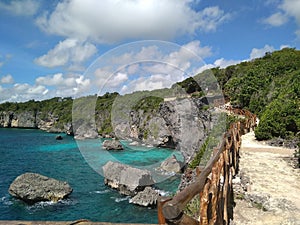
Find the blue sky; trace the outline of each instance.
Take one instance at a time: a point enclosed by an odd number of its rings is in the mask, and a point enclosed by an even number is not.
[[[24,101],[32,99],[45,99],[57,96],[76,96],[91,93],[92,87],[97,82],[97,88],[107,91],[118,91],[122,93],[138,90],[166,87],[175,82],[185,78],[186,74],[179,74],[161,64],[142,65],[147,68],[147,75],[140,77],[145,70],[138,69],[142,64],[135,63],[126,69],[112,70],[113,60],[105,65],[101,62],[96,62],[99,57],[113,49],[120,48],[121,55],[114,55],[115,61],[127,63],[144,59],[141,55],[150,55],[155,60],[177,63],[183,69],[191,70],[191,59],[181,50],[180,45],[201,57],[206,65],[198,65],[197,71],[217,66],[223,67],[262,56],[266,53],[286,47],[293,47],[299,49],[300,41],[300,0],[254,0],[244,1],[228,0],[224,1],[208,0],[92,0],[0,0],[0,102],[11,101]],[[164,51],[162,46],[156,46],[155,42],[143,48],[138,48],[134,54],[126,53],[125,44],[144,40],[159,40],[171,42],[180,46],[169,51]],[[87,72],[93,62],[100,67],[92,71],[92,75]],[[93,80],[92,76],[96,76],[97,80]],[[113,75],[108,78],[108,73]]]

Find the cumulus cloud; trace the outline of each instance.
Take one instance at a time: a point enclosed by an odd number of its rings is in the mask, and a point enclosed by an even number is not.
[[[270,17],[263,19],[263,22],[273,26],[279,26],[283,25],[288,22],[289,19],[292,18],[297,22],[298,28],[295,32],[295,33],[300,39],[300,1],[296,0],[281,0],[278,5],[278,12],[274,13]]]
[[[199,31],[209,32],[214,31],[223,23],[230,18],[230,14],[226,13],[217,6],[205,8],[198,12],[190,6],[191,0],[126,0],[118,1],[104,0],[100,1],[96,0],[89,0],[85,1],[75,0],[65,0],[57,4],[54,12],[46,12],[36,20],[36,24],[45,32],[62,36],[69,38],[76,38],[80,40],[90,40],[102,43],[112,43],[133,38],[158,39],[169,40],[177,36],[188,34],[193,34]]]
[[[253,48],[250,54],[250,60],[257,58],[262,57],[264,56],[266,52],[271,52],[275,51],[275,48],[274,47],[269,45],[265,45],[264,47],[259,49],[257,48]]]
[[[288,19],[287,15],[282,14],[281,12],[278,12],[273,14],[267,18],[263,19],[263,23],[268,24],[272,26],[280,26],[284,24],[288,21]]]
[[[11,77],[13,76],[9,74],[5,76],[2,76],[0,80],[0,84],[12,84],[14,81],[13,77]]]
[[[8,101],[14,102],[18,102],[27,101],[33,99],[38,100],[42,100],[51,98],[56,97],[77,97],[89,94],[91,84],[90,79],[85,78],[82,74],[66,74],[59,73],[51,75],[37,77],[33,85],[26,83],[6,83],[6,85],[0,86],[0,103]],[[5,79],[9,80],[7,76]]]
[[[118,72],[115,74],[109,74],[109,75],[104,71],[100,69],[99,69],[95,72],[95,76],[98,77],[97,80],[98,85],[107,88],[115,88],[117,87],[128,80],[128,75],[125,73]]]
[[[36,83],[41,85],[52,86],[61,86],[66,87],[64,86],[70,87],[74,86],[76,83],[76,78],[74,77],[64,77],[62,73],[56,73],[58,74],[43,76],[36,78]]]
[[[217,59],[214,63],[215,68],[216,67],[225,68],[231,65],[235,65],[241,62],[243,60],[227,60],[223,58],[219,58],[221,59]]]
[[[36,14],[40,6],[40,2],[35,0],[11,0],[13,1],[9,1],[6,3],[2,1],[1,3],[0,1],[0,10],[4,10],[12,14],[19,16],[32,16]]]
[[[98,65],[98,62],[92,65],[96,68],[87,72],[87,75],[91,77],[93,85],[96,85],[98,90],[100,89],[104,92],[108,91],[110,92],[117,91],[123,93],[145,89],[146,90],[151,90],[155,88],[162,88],[169,87],[173,84],[195,74],[195,69],[205,63],[200,59],[212,56],[211,48],[208,46],[202,46],[200,41],[193,41],[181,46],[164,42],[154,41],[146,42],[139,42],[119,48],[109,55],[106,55],[105,62]]]
[[[66,40],[60,42],[52,49],[48,51],[48,53],[40,57],[35,59],[35,63],[36,63],[43,66],[53,68],[51,67],[64,66],[70,64],[79,64],[83,62],[89,58],[97,52],[97,48],[92,44],[87,42],[79,42],[78,40],[74,39],[64,39]]]
[[[31,85],[27,83],[18,83],[14,84],[9,87],[1,87],[0,90],[0,102],[7,102],[5,101],[14,102],[18,102],[27,101],[33,99],[38,100],[45,99],[47,98],[46,94],[48,93],[48,89],[44,86],[40,85]]]
[[[55,96],[60,96],[64,97],[69,96],[74,96],[80,94],[84,91],[88,90],[90,85],[90,81],[89,79],[85,79],[83,75],[77,74],[72,74],[64,75],[61,73],[51,75],[43,76],[36,78],[36,85],[43,85],[47,87],[53,87],[56,89],[49,91],[57,95],[53,95]]]

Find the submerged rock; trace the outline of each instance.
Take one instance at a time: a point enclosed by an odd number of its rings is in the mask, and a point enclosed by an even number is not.
[[[143,206],[155,206],[157,202],[159,195],[158,191],[150,187],[147,187],[143,190],[145,191],[140,192],[131,199],[130,202],[131,203]]]
[[[123,150],[123,147],[120,141],[114,140],[105,140],[103,143],[103,148],[107,150]]]
[[[160,168],[161,169],[165,171],[170,172],[180,173],[182,169],[182,165],[183,166],[181,162],[177,160],[176,156],[174,154],[173,156],[167,159],[161,163]]]
[[[65,198],[72,193],[73,190],[68,183],[51,178],[35,173],[26,173],[17,177],[12,183],[9,188],[9,192],[12,196],[22,200],[27,203],[31,204],[42,201],[52,201],[56,202],[60,200]]]
[[[57,135],[56,138],[56,140],[63,140],[63,137],[61,135]]]
[[[146,170],[143,170],[131,167],[127,165],[115,162],[109,161],[103,167],[103,172],[105,179],[104,181],[106,185],[118,190],[122,194],[133,196],[137,194],[140,191],[144,190],[145,187],[153,185],[155,183],[151,175],[150,171]]]

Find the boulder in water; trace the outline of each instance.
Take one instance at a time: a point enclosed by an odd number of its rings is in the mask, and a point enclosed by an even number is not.
[[[159,195],[158,191],[150,187],[146,187],[143,191],[140,192],[131,199],[130,202],[131,203],[139,205],[148,207],[149,206],[155,206],[157,202]]]
[[[63,137],[61,135],[57,135],[56,138],[56,140],[63,140]]]
[[[105,179],[105,184],[117,190],[122,194],[133,196],[137,194],[138,192],[143,190],[146,186],[150,186],[155,183],[151,175],[150,171],[138,169],[127,165],[115,162],[109,161],[103,167],[103,172]]]
[[[65,198],[72,193],[73,190],[68,183],[51,178],[35,173],[26,173],[17,177],[12,183],[9,188],[9,192],[12,196],[22,200],[27,203],[31,204],[42,201],[52,201],[56,202],[60,200]]]
[[[123,147],[121,143],[119,142],[121,141],[115,140],[105,140],[103,143],[103,148],[107,150],[123,150]]]
[[[174,154],[173,156],[167,159],[161,163],[160,168],[165,171],[167,172],[171,172],[180,173],[182,169],[182,165],[183,166],[181,162],[177,160],[176,156]]]

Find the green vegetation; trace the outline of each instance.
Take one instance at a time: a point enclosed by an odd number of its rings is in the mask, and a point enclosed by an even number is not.
[[[201,88],[194,78],[190,77],[181,82],[177,82],[176,84],[180,86],[180,87],[184,89],[187,94],[191,94],[197,92],[202,92],[202,89]]]
[[[260,122],[255,132],[257,139],[262,140],[270,139],[274,137],[291,138],[299,138],[300,120],[300,51],[290,48],[286,48],[281,50],[270,53],[266,53],[264,57],[230,66],[224,69],[214,68],[197,75],[194,78],[197,82],[190,78],[178,83],[191,94],[196,93],[197,84],[200,83],[201,87],[207,84],[213,84],[213,81],[208,81],[202,82],[200,78],[205,77],[210,71],[214,74],[225,96],[229,98],[232,104],[237,107],[247,109],[259,116]],[[207,75],[207,80],[211,77]]]
[[[96,103],[95,109],[96,115],[96,125],[98,129],[98,133],[101,134],[111,134],[113,131],[113,129],[111,121],[111,111],[115,100],[119,95],[119,94],[115,92],[113,93],[106,93],[106,94],[102,96],[98,96]]]
[[[196,154],[196,155],[193,159],[189,164],[189,168],[194,169],[198,166],[199,166],[199,165],[204,154],[207,149],[209,141],[209,138],[207,138],[204,142],[199,150]]]
[[[248,62],[244,62],[235,66],[230,66],[223,70],[216,68],[214,70],[218,79],[223,86],[225,95],[229,96],[233,104],[242,108],[248,109],[258,115],[260,119],[260,123],[255,132],[257,139],[263,140],[275,137],[292,138],[296,136],[300,128],[300,116],[299,112],[300,102],[300,51],[293,49],[288,48],[271,53],[267,53],[263,58],[258,59]]]
[[[137,111],[139,110],[143,110],[144,112],[145,113],[157,111],[159,108],[160,103],[162,103],[164,99],[160,97],[153,96],[149,96],[144,98],[143,98],[139,100],[136,104],[137,105],[134,105],[133,109]]]

